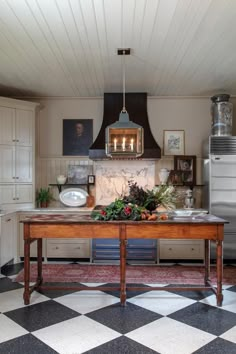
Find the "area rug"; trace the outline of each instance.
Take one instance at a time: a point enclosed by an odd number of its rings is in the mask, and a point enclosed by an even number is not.
[[[140,265],[127,265],[126,276],[126,283],[153,283],[168,284],[172,283],[187,284],[203,284],[204,278],[204,266],[188,266],[176,265],[172,266]],[[43,276],[44,282],[67,282],[98,283],[119,282],[120,276],[120,272],[119,265],[98,265],[64,264],[43,264]],[[236,284],[236,267],[232,266],[225,266],[223,273],[223,284],[233,285]],[[37,264],[31,264],[30,273],[30,280],[35,281],[37,274]],[[211,266],[211,280],[215,285],[216,281],[216,266]],[[22,270],[13,281],[20,282],[24,282],[24,270]]]

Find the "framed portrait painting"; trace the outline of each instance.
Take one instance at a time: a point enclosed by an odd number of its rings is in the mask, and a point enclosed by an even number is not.
[[[63,119],[63,156],[88,156],[89,152],[89,148],[93,141],[93,119]]]
[[[165,156],[180,155],[184,155],[185,151],[185,141],[184,130],[164,130],[164,139],[163,153]]]
[[[178,155],[174,156],[174,169],[176,169],[182,172],[182,180],[184,185],[192,185],[190,186],[196,185],[196,156],[192,155],[183,155],[177,156]]]

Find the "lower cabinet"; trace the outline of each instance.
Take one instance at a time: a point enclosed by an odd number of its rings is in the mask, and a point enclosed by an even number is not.
[[[0,242],[0,265],[1,267],[8,263],[10,261],[15,259],[17,255],[17,247],[16,218],[15,213],[13,214],[9,214],[1,217]]]
[[[191,259],[195,260],[196,259],[203,259],[204,257],[204,241],[202,240],[181,240],[175,239],[177,240],[159,240],[159,256],[160,260],[169,259],[175,260],[176,259],[183,259],[183,260],[187,259],[191,260]]]
[[[141,261],[147,261],[155,263],[157,260],[157,241],[152,239],[132,239],[128,241],[126,249],[127,255],[127,260]],[[120,253],[119,248],[120,248],[118,239],[93,239],[92,244],[92,261],[96,262],[97,261],[116,260],[120,260]]]
[[[47,249],[46,247],[47,258],[90,258],[90,241],[87,239],[47,239]]]

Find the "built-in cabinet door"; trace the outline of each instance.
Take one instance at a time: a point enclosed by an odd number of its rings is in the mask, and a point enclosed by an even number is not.
[[[1,219],[1,235],[0,242],[1,240],[0,247],[0,258],[1,266],[5,265],[7,263],[16,257],[16,247],[17,243],[16,234],[15,215],[13,214],[8,214],[10,215],[3,216]]]
[[[15,122],[16,136],[16,145],[27,146],[32,146],[33,140],[33,121],[34,123],[33,116],[33,112],[28,110],[16,109],[16,118]]]
[[[3,204],[27,203],[32,203],[33,201],[33,186],[30,184],[22,184],[17,185],[11,184],[13,185],[3,184],[5,185],[0,185],[0,205]]]
[[[14,183],[18,180],[16,179],[15,164],[15,147],[10,145],[0,145],[0,167],[1,165],[0,172],[0,182],[10,182]]]
[[[16,166],[16,182],[32,182],[32,147],[18,146],[16,148],[16,158],[15,162]]]
[[[33,186],[29,184],[23,184],[19,185],[16,185],[16,193],[15,191],[16,198],[16,202],[19,203],[30,203],[34,202],[33,199]]]
[[[15,144],[15,109],[6,107],[0,107],[0,127],[1,125],[0,134],[0,144]]]
[[[15,189],[15,185],[0,185],[0,204],[16,203]]]

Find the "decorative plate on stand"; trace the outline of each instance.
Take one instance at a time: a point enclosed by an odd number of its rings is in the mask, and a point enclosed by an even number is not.
[[[66,188],[68,189],[64,189],[59,195],[60,200],[64,205],[73,207],[82,206],[86,204],[86,202],[88,194],[86,191],[80,188]]]

